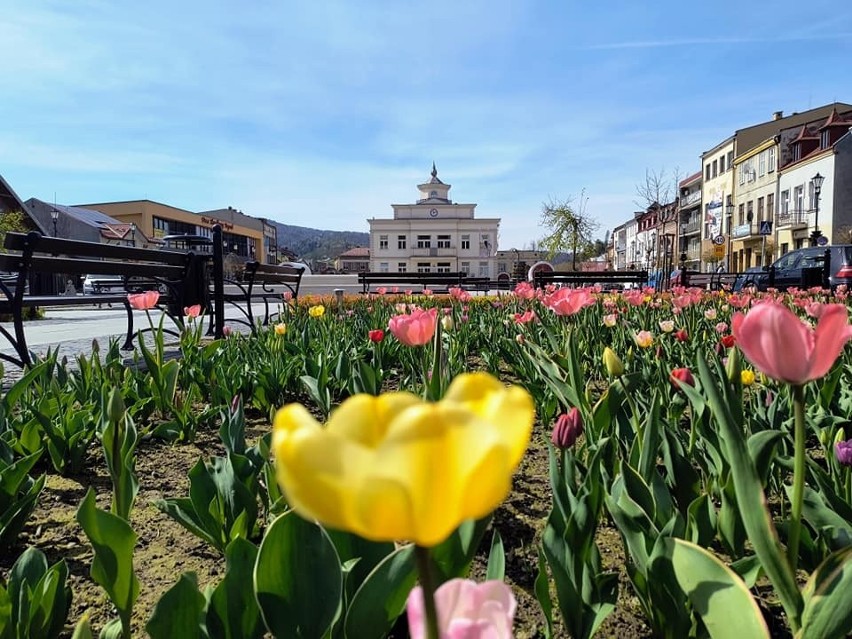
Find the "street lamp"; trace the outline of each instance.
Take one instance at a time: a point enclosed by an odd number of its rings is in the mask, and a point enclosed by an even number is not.
[[[57,227],[59,215],[59,210],[53,207],[51,211],[51,215],[53,226],[53,236],[57,238]]]
[[[822,185],[825,178],[818,173],[811,180],[814,190],[814,202],[815,218],[814,229],[811,235],[811,246],[818,246],[819,238],[822,235],[819,229],[818,221],[819,217],[819,202]]]
[[[519,259],[519,252],[517,248],[510,249],[514,252],[515,258],[513,269],[513,275],[512,273],[513,278],[518,278],[518,269],[520,260]]]
[[[727,227],[728,243],[726,255],[726,266],[728,270],[732,270],[732,267],[730,263],[731,259],[731,242],[732,240],[731,225],[733,217],[734,205],[731,196],[728,196],[726,207],[726,217]]]

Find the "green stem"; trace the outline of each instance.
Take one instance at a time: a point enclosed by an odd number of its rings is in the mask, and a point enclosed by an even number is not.
[[[426,639],[440,639],[436,606],[434,596],[436,588],[435,577],[431,556],[429,548],[419,546],[415,546],[415,556],[423,595],[426,626]]]
[[[794,417],[794,465],[793,488],[789,528],[788,559],[794,574],[797,570],[800,533],[800,523],[803,504],[803,497],[805,478],[805,417],[804,394],[802,385],[793,385],[792,390]]]

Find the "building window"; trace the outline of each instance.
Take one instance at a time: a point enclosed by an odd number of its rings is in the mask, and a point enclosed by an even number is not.
[[[169,234],[169,230],[168,221],[158,217],[153,217],[153,221],[154,237],[162,237]]]
[[[421,263],[417,263],[417,272],[420,273],[429,273],[431,270],[431,264],[428,262],[419,262]]]
[[[795,210],[799,212],[804,211],[804,190],[802,186],[797,186],[794,190],[794,202]]]
[[[489,277],[489,266],[488,262],[479,262],[479,277]]]
[[[742,162],[739,166],[739,184],[741,185],[745,184],[746,168],[746,164]]]
[[[417,248],[431,248],[431,235],[417,235]]]
[[[407,239],[405,235],[399,235],[398,238],[398,249],[402,250],[406,249],[407,245]]]
[[[747,204],[747,211],[746,222],[750,223],[752,222],[754,218],[753,207],[753,201],[749,200]]]
[[[705,181],[709,181],[711,178],[711,166],[709,162],[705,167]]]
[[[757,217],[758,221],[764,221],[764,198],[760,197],[757,201]]]
[[[451,248],[450,235],[437,235],[437,248]]]
[[[766,219],[772,220],[775,214],[774,205],[774,193],[769,193],[766,198],[766,212],[767,216]]]
[[[464,250],[469,250],[470,248],[470,236],[469,234],[465,234],[461,236],[461,249]]]
[[[741,203],[738,208],[738,225],[740,225],[744,224],[744,216],[745,204]]]
[[[781,215],[785,216],[788,214],[789,210],[790,194],[789,190],[786,190],[781,193],[780,199],[781,209]]]
[[[760,152],[758,162],[759,166],[758,171],[758,175],[761,176],[765,175],[766,171],[766,152]]]
[[[733,164],[734,152],[730,150],[727,154],[727,167],[729,171],[733,168]]]
[[[461,262],[460,265],[460,271],[466,274],[470,274],[470,262]]]
[[[397,266],[397,272],[402,273],[406,273],[407,271],[407,266],[406,262],[399,262]]]
[[[719,170],[720,174],[724,173],[726,169],[725,168],[725,163],[726,159],[724,155],[721,155],[719,159]]]
[[[386,235],[380,235],[379,238],[379,250],[387,250],[388,248],[388,236]]]
[[[434,190],[430,192],[429,197],[432,198],[437,198],[438,194],[437,195],[437,191]]]
[[[436,272],[441,273],[450,273],[451,266],[449,262],[438,262],[436,265]]]
[[[712,176],[713,178],[717,177],[718,173],[718,161],[714,160],[712,164]]]
[[[830,131],[826,130],[821,132],[820,149],[826,149],[830,146],[829,141],[829,132]]]
[[[814,210],[814,185],[812,181],[809,181],[808,186],[808,210]]]
[[[786,254],[789,250],[789,244],[787,243],[782,243],[780,249],[780,256],[782,256]]]
[[[775,147],[771,147],[768,151],[768,172],[774,172],[776,168],[776,151]]]
[[[379,271],[383,273],[387,273],[389,270],[389,264],[386,262],[380,262],[379,267]]]

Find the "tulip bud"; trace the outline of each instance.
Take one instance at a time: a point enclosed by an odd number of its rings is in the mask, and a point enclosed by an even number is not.
[[[755,381],[755,373],[751,370],[747,369],[743,369],[740,377],[742,385],[746,387],[753,385]]]
[[[618,377],[624,374],[624,366],[621,360],[610,347],[605,347],[603,354],[603,361],[608,374],[613,377]]]
[[[572,447],[583,430],[582,416],[578,408],[573,407],[566,413],[564,413],[558,417],[552,431],[551,441],[556,447],[564,450]]]
[[[117,423],[124,418],[126,408],[120,391],[116,389],[112,389],[108,397],[107,416],[110,421],[114,423]]]
[[[835,454],[838,462],[844,466],[852,466],[852,440],[836,442],[835,447]]]
[[[92,350],[93,354],[98,354],[100,349],[98,340],[95,337],[92,341]]]
[[[729,353],[726,368],[726,372],[729,382],[734,383],[741,383],[742,379],[742,363],[740,354],[738,349],[732,349]]]
[[[452,331],[454,327],[454,322],[452,316],[446,315],[441,318],[441,324],[443,329],[448,332]]]
[[[670,374],[670,380],[676,389],[680,389],[683,384],[693,387],[695,386],[695,381],[691,371],[687,368],[674,368]]]
[[[515,339],[515,340],[519,345],[523,345],[525,342],[525,337],[524,335],[519,333],[520,334],[516,334]]]
[[[383,341],[385,335],[383,330],[379,329],[376,329],[368,331],[368,336],[370,341],[374,343],[378,343]]]

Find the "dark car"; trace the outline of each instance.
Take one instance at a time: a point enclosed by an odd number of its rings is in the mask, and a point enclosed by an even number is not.
[[[759,282],[763,277],[767,275],[767,270],[762,267],[750,267],[740,274],[736,279],[732,288],[734,292],[739,292],[749,287],[759,287]]]
[[[823,285],[826,250],[829,252],[828,275],[828,285],[833,289],[840,285],[852,285],[852,245],[845,244],[822,247],[810,247],[793,250],[787,253],[774,262],[770,268],[774,268],[774,282],[768,270],[758,276],[756,284],[760,291],[772,287],[782,290],[794,287],[799,288],[807,288]]]

